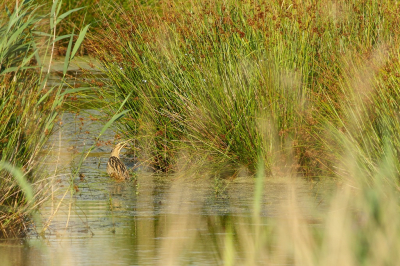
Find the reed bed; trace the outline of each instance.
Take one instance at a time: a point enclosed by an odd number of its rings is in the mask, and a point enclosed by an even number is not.
[[[55,1],[48,14],[43,14],[43,6],[38,5],[31,2],[17,3],[13,6],[2,9],[5,13],[0,16],[0,141],[0,237],[16,237],[26,232],[30,219],[30,215],[50,193],[48,192],[49,176],[44,177],[40,169],[43,164],[40,160],[40,153],[43,152],[43,147],[52,131],[66,94],[73,93],[76,89],[63,88],[63,81],[70,61],[76,52],[83,37],[80,35],[74,47],[72,40],[75,35],[57,36],[57,23],[61,21],[65,15],[58,12],[59,2]],[[47,82],[49,78],[55,47],[59,39],[70,39],[68,55],[64,65],[64,76],[61,80],[59,86],[48,86]],[[43,64],[43,59],[47,60],[47,64]]]
[[[143,161],[148,162],[155,169],[167,171],[176,169],[176,161],[183,153],[188,154],[187,161],[194,165],[203,165],[217,170],[234,169],[227,175],[235,177],[236,170],[244,168],[254,173],[259,157],[263,158],[267,173],[272,173],[273,163],[283,150],[292,149],[294,153],[292,164],[293,170],[307,177],[335,176],[336,167],[347,147],[340,140],[343,134],[350,138],[360,154],[372,167],[383,155],[384,132],[391,132],[389,139],[396,154],[399,146],[396,133],[398,125],[397,110],[399,71],[398,42],[399,22],[395,14],[399,8],[397,1],[370,1],[329,2],[265,1],[174,1],[146,4],[136,1],[129,7],[117,7],[111,14],[104,12],[95,33],[91,35],[87,50],[101,62],[111,82],[98,90],[102,98],[106,99],[111,114],[125,109],[130,111],[120,126],[127,138],[137,138]],[[358,105],[357,111],[350,107]]]
[[[211,221],[183,217],[181,227],[196,224],[210,226],[210,248],[215,250],[216,264],[235,265],[282,264],[311,265],[395,265],[398,261],[400,222],[398,213],[399,201],[399,83],[399,4],[395,1],[304,1],[300,4],[295,1],[176,1],[144,4],[138,1],[123,7],[105,6],[97,30],[91,34],[86,49],[101,62],[109,79],[98,88],[99,99],[103,99],[113,122],[125,114],[118,125],[126,138],[134,138],[139,160],[160,171],[210,170],[225,177],[234,177],[244,169],[255,176],[254,215],[242,223],[227,223],[225,217]],[[62,95],[57,89],[45,97],[41,94],[41,83],[29,68],[1,75],[4,96],[8,121],[2,119],[1,141],[2,159],[7,157],[11,165],[21,166],[25,179],[35,184],[35,157],[53,124]],[[294,188],[297,181],[288,184],[287,201],[282,203],[281,217],[265,218],[260,214],[264,176],[285,177],[290,179],[335,177],[339,179],[338,188],[328,206],[328,215],[314,219],[298,205]],[[9,214],[2,226],[23,220],[26,208],[33,208],[26,201],[28,191],[10,175],[0,184],[12,183],[10,197],[2,201],[2,206],[20,206]],[[189,251],[196,238],[204,237],[191,230],[189,235],[177,238],[172,246],[168,236],[160,249],[166,251],[160,260],[171,265],[179,264],[182,253]],[[40,104],[19,114],[22,101],[50,104],[39,113]],[[47,115],[34,129],[26,117]],[[20,57],[8,57],[10,68]],[[18,100],[17,93],[26,97]],[[32,92],[21,89],[30,87]]]

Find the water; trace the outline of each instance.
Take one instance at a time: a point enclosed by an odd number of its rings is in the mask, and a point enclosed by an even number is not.
[[[253,226],[255,221],[251,219],[253,212],[254,178],[243,176],[231,181],[217,181],[212,177],[200,174],[189,176],[182,173],[170,175],[158,175],[141,168],[122,151],[122,158],[129,168],[136,168],[137,182],[118,182],[110,179],[106,173],[106,165],[112,146],[119,140],[111,127],[98,141],[96,137],[106,120],[97,110],[83,110],[79,113],[65,111],[60,118],[57,129],[50,139],[43,157],[46,161],[51,184],[50,197],[36,215],[36,227],[32,227],[27,239],[7,240],[0,242],[0,251],[1,265],[216,265],[223,264],[223,240],[233,233],[228,228],[244,228]],[[324,209],[324,194],[332,189],[332,184],[305,182],[299,179],[294,183],[286,179],[274,177],[266,180],[261,207],[261,227],[268,227],[270,218],[282,216],[282,204],[287,200],[289,188],[294,186],[299,204],[307,210],[311,201],[320,203],[319,208]],[[88,155],[79,171],[80,175],[72,175],[81,157],[92,145],[96,146]],[[237,262],[246,256],[247,248],[237,248]],[[308,224],[318,226],[319,221],[309,218]]]

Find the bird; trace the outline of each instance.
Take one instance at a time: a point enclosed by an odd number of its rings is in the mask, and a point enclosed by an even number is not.
[[[127,145],[129,140],[127,141],[121,142],[117,144],[111,152],[111,154],[107,164],[107,172],[109,175],[111,177],[118,180],[124,180],[129,179],[129,173],[124,163],[120,160],[119,155],[120,152],[122,148],[123,148]]]

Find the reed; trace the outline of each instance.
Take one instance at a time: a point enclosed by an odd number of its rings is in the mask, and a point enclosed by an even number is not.
[[[272,1],[237,2],[233,1],[173,1],[166,4],[144,4],[137,1],[129,9],[116,6],[111,16],[105,13],[88,47],[90,53],[100,60],[111,82],[98,91],[110,107],[110,114],[118,111],[122,102],[129,114],[120,126],[128,138],[136,137],[143,152],[142,161],[150,161],[153,168],[165,171],[175,168],[177,155],[189,150],[190,160],[217,169],[237,169],[244,167],[255,173],[259,154],[264,158],[267,173],[271,173],[278,151],[293,147],[295,154],[293,168],[304,176],[313,177],[334,176],[334,167],[345,147],[331,134],[327,134],[327,124],[335,129],[337,136],[353,119],[346,108],[355,104],[363,92],[357,88],[367,82],[370,88],[369,101],[363,108],[371,114],[371,119],[353,129],[354,141],[373,153],[365,155],[374,163],[382,154],[382,139],[377,132],[385,128],[393,133],[397,125],[397,119],[388,119],[397,107],[398,57],[396,53],[399,43],[397,36],[399,29],[398,17],[392,15],[398,8],[398,3],[391,1],[355,1],[339,3],[327,0],[317,2],[307,1],[300,4],[295,1],[276,2]],[[373,58],[379,53],[380,60],[377,65]]]
[[[39,155],[43,151],[43,147],[52,131],[66,94],[73,93],[76,89],[63,89],[63,81],[70,61],[74,56],[84,35],[84,30],[73,47],[71,42],[75,34],[70,34],[66,36],[57,36],[57,23],[62,20],[65,15],[58,12],[59,2],[55,1],[48,14],[43,16],[42,6],[30,2],[18,3],[12,8],[6,8],[7,14],[1,16],[0,25],[0,152],[0,236],[4,237],[19,236],[26,231],[30,215],[48,194],[48,181],[40,170],[42,163]],[[59,40],[69,38],[68,56],[65,61],[63,78],[58,86],[48,86],[47,82],[50,74],[55,46]],[[45,58],[48,64],[42,64]]]

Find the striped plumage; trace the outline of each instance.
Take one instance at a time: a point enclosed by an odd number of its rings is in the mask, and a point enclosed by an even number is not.
[[[127,145],[127,142],[120,142],[122,143],[118,143],[112,151],[109,159],[107,165],[107,172],[110,176],[111,177],[116,179],[121,180],[129,179],[129,174],[127,169],[123,162],[119,159],[119,154],[122,148]]]

